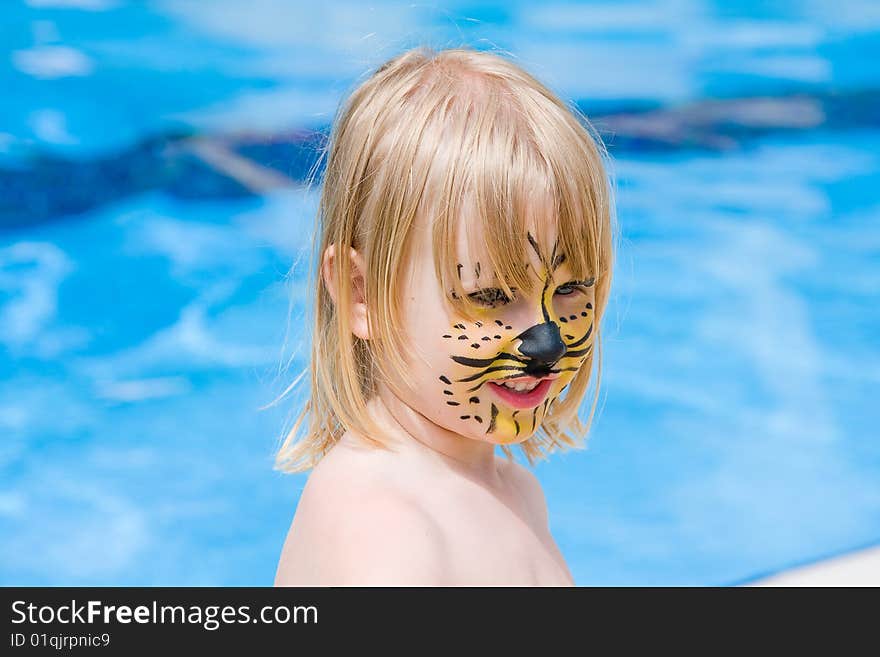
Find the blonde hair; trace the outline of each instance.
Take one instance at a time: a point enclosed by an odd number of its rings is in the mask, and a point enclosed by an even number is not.
[[[598,399],[601,365],[600,322],[608,301],[614,248],[612,188],[604,164],[608,154],[586,117],[575,106],[569,106],[519,66],[500,55],[463,48],[436,51],[422,45],[386,61],[339,106],[325,151],[326,169],[318,210],[319,229],[314,236],[311,273],[316,291],[311,362],[282,397],[310,372],[311,394],[276,454],[275,469],[293,473],[313,467],[347,429],[354,431],[378,448],[386,446],[366,407],[380,379],[393,387],[395,378],[410,381],[401,356],[399,274],[409,263],[412,227],[418,216],[431,216],[435,270],[439,285],[455,294],[443,295],[448,310],[473,319],[476,306],[464,291],[455,270],[457,218],[470,207],[481,226],[490,263],[505,294],[512,295],[511,286],[528,291],[532,283],[520,263],[526,259],[525,211],[539,198],[549,201],[560,250],[575,277],[595,276],[595,322],[599,359],[594,398],[586,425],[577,413],[591,378],[595,349],[572,381],[565,397],[551,405],[537,433],[519,445],[530,463],[561,447],[578,447],[590,428]],[[349,246],[354,247],[365,260],[365,290],[371,340],[363,340],[352,334],[347,311],[351,303]],[[320,273],[322,256],[330,244],[345,246],[335,250],[336,306]],[[513,458],[508,446],[501,446],[508,458]]]

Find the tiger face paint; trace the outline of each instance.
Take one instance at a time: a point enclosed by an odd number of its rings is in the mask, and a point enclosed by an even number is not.
[[[556,244],[548,257],[542,254],[535,239],[529,233],[528,238],[538,264],[523,263],[537,271],[541,285],[535,287],[541,291],[529,297],[507,299],[500,288],[481,288],[468,295],[487,308],[484,319],[470,323],[459,320],[441,335],[449,352],[449,362],[436,377],[438,397],[447,408],[458,413],[458,421],[467,425],[466,434],[479,433],[484,440],[499,444],[520,443],[533,435],[554,402],[569,384],[592,351],[594,327],[594,279],[574,280],[565,276],[565,253],[557,253]],[[481,264],[475,263],[473,281],[480,281]]]
[[[451,293],[437,283],[430,223],[417,224],[410,266],[400,281],[402,312],[398,322],[408,383],[400,379],[385,404],[394,410],[395,421],[421,440],[447,446],[462,438],[486,443],[507,445],[525,441],[535,433],[555,402],[588,359],[593,348],[593,324],[594,288],[592,280],[576,280],[566,262],[566,255],[554,247],[553,234],[539,243],[529,234],[522,265],[532,282],[529,291],[513,289],[510,299],[505,298],[484,255],[476,251],[480,238],[459,231],[456,253],[461,288],[481,309],[473,320],[452,314],[447,301]],[[506,383],[532,384],[543,380],[535,404],[528,395],[497,387]]]

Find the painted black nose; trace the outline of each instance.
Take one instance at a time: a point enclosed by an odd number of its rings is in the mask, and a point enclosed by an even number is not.
[[[553,322],[546,322],[531,327],[517,337],[522,341],[518,349],[521,354],[540,364],[555,364],[566,351],[566,347],[561,337],[559,327]]]

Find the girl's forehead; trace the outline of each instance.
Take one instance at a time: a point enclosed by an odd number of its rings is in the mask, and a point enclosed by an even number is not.
[[[479,228],[475,227],[474,231],[458,230],[454,266],[458,271],[462,283],[466,285],[470,282],[492,280],[495,276],[486,241]],[[523,262],[514,264],[524,266],[529,265],[530,277],[544,277],[545,269],[554,258],[558,263],[561,253],[557,246],[555,229],[545,226],[541,227],[533,225],[526,227],[526,237],[522,242]]]
[[[416,229],[420,236],[420,245],[416,257],[430,267],[438,254],[433,251],[436,246],[437,252],[447,254],[451,261],[443,263],[449,271],[457,272],[463,286],[495,280],[495,273],[490,253],[490,238],[496,257],[503,258],[508,251],[506,263],[498,262],[499,267],[509,270],[511,265],[528,269],[528,276],[538,281],[543,280],[547,268],[554,270],[558,268],[561,251],[557,243],[558,230],[556,219],[551,209],[556,205],[548,202],[544,194],[536,193],[530,201],[518,209],[517,218],[520,223],[511,230],[516,232],[516,237],[502,234],[486,235],[485,221],[481,221],[471,194],[457,209],[457,216],[452,227],[454,245],[434,244],[433,239],[437,213],[430,211],[420,213],[416,220]],[[511,239],[517,240],[516,247],[510,248]],[[520,262],[511,262],[514,258]]]

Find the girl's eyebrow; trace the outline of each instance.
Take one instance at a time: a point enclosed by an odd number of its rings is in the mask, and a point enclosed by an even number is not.
[[[478,285],[476,280],[470,281],[467,284],[463,283],[463,287],[467,290],[473,290],[468,294],[488,289],[500,288],[497,277],[493,276],[491,280],[482,285]],[[595,284],[595,277],[594,276],[584,279],[567,280],[557,285],[581,285],[589,287]],[[514,286],[510,288],[513,291],[520,289]]]
[[[490,286],[498,282],[494,272],[481,271],[479,261],[472,265],[468,264],[457,263],[456,267],[459,280],[464,288],[482,289]],[[479,281],[481,278],[488,281],[481,285]]]
[[[495,272],[485,272],[485,270],[480,278],[475,277],[463,284],[465,288],[469,287],[477,290],[500,287],[500,280]]]
[[[485,286],[479,287],[468,293],[470,295],[476,294],[487,290],[502,289],[496,285],[487,285]],[[519,291],[519,288],[514,286],[509,288],[513,292]]]

